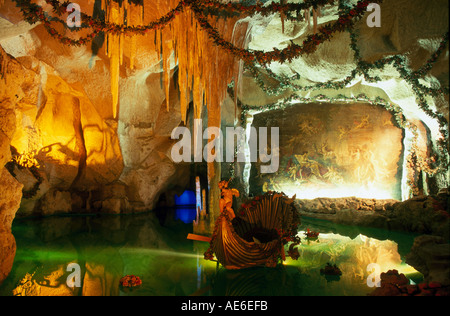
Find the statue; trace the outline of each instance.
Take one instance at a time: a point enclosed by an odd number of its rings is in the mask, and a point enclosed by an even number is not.
[[[231,179],[227,181],[225,180],[220,181],[218,185],[219,185],[219,189],[221,190],[221,198],[219,202],[220,211],[221,213],[227,210],[231,221],[235,216],[234,210],[232,208],[233,196],[239,197],[239,191],[236,189],[232,188],[228,188],[228,185]]]

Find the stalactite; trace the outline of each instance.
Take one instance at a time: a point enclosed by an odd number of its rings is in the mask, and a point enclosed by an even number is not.
[[[121,34],[119,36],[119,62],[121,66],[123,63],[123,58],[124,50],[123,52],[124,42],[124,36],[125,35]]]
[[[182,122],[186,123],[186,117],[192,97],[194,118],[202,118],[203,107],[206,106],[208,111],[208,117],[213,116],[212,122],[220,122],[220,106],[226,94],[227,86],[233,79],[236,83],[240,78],[237,72],[243,71],[239,61],[233,55],[225,54],[215,45],[211,41],[207,33],[203,31],[191,9],[187,6],[184,11],[176,16],[173,21],[162,29],[155,30],[154,35],[155,48],[161,59],[162,66],[163,86],[167,111],[170,111],[170,87],[172,75],[172,63],[174,59],[178,66],[178,86],[180,93],[180,106]],[[122,34],[106,34],[106,52],[110,59],[111,85],[111,90],[113,102],[113,114],[116,119],[119,99],[118,95],[119,87],[119,71],[124,59],[124,53],[128,53],[130,70],[135,67],[135,56],[138,44],[137,35],[133,34],[129,37]],[[112,0],[102,0],[102,6],[106,14],[106,21],[131,26],[144,25],[143,12],[145,5],[125,0],[120,4]],[[234,36],[236,18],[218,19],[212,22],[225,37]],[[174,9],[178,4],[178,0],[169,0],[168,9]]]
[[[189,71],[189,46],[190,26],[186,24],[189,20],[185,17],[189,14],[186,12],[177,18],[174,25],[174,32],[173,36],[176,38],[177,42],[176,49],[175,49],[177,58],[179,75],[178,73],[178,83],[180,91],[180,108],[183,122],[187,121],[186,120],[186,115],[189,103],[190,90]]]
[[[143,25],[143,7],[142,3],[140,4],[136,4],[133,2],[128,5],[127,16],[127,25],[134,26]],[[134,70],[135,64],[135,59],[137,48],[137,42],[139,35],[134,34],[130,36],[129,51],[129,68]]]
[[[322,16],[321,11],[321,7],[319,6],[316,8],[312,7],[313,15],[313,33],[317,33],[318,17],[320,17]],[[305,20],[307,21],[308,27],[310,24],[310,12],[311,8],[309,8],[305,10]]]
[[[313,7],[313,33],[316,34],[317,32],[317,22],[318,14],[317,10],[319,9],[314,9]]]
[[[135,35],[133,35],[131,39],[130,48],[130,65],[130,69],[134,69],[135,58],[137,46],[137,36]]]
[[[119,98],[119,82],[120,60],[120,35],[112,34],[107,34],[107,54],[110,59],[110,79],[111,83],[112,105],[112,109],[113,117],[116,118],[117,116],[117,110]],[[123,17],[121,22],[120,16],[122,12],[121,12],[119,4],[113,1],[105,0],[105,4],[106,18],[108,22],[117,23],[122,23]]]
[[[170,108],[170,90],[171,68],[171,58],[173,50],[174,45],[173,44],[173,39],[171,29],[170,27],[167,27],[162,30],[162,53],[163,67],[164,85],[166,100],[166,107],[168,112]]]
[[[281,13],[280,14],[282,26],[282,33],[284,33],[285,29],[285,15],[283,12]],[[285,5],[287,2],[287,0],[280,0],[280,4],[283,5]]]
[[[203,105],[206,105],[208,109],[208,116],[213,115],[220,117],[220,105],[225,96],[227,85],[233,78],[234,71],[241,69],[234,66],[237,61],[234,57],[227,54],[221,54],[220,49],[211,43],[207,33],[202,30],[190,8],[186,8],[183,13],[177,16],[171,24],[172,35],[174,39],[172,47],[168,47],[163,44],[162,52],[165,88],[167,95],[169,72],[169,60],[170,56],[163,51],[174,49],[176,60],[178,64],[178,84],[180,92],[180,105],[182,116],[182,121],[186,122],[186,116],[192,93],[193,109],[195,118],[201,118]],[[234,29],[235,20],[231,18],[216,20],[216,27],[224,33],[230,33],[229,31]],[[171,9],[177,5],[178,1],[171,1]]]
[[[117,118],[119,102],[119,92],[120,66],[123,65],[125,54],[125,47],[129,47],[130,69],[133,69],[135,64],[135,57],[137,46],[137,35],[133,35],[130,39],[123,34],[125,33],[115,34],[108,33],[106,36],[106,53],[110,60],[110,74],[112,101],[112,109],[113,117]],[[102,8],[105,12],[105,18],[107,22],[112,23],[126,25],[143,25],[143,5],[128,2],[128,0],[125,0],[120,3],[112,0],[102,0]]]

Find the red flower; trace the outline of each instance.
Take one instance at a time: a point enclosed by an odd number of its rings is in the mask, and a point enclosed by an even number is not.
[[[134,275],[127,275],[123,277],[122,277],[119,282],[120,282],[120,285],[124,287],[134,287],[142,284],[142,280],[138,277]]]

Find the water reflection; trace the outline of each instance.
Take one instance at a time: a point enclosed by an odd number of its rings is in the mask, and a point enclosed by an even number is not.
[[[178,207],[174,210],[176,210],[175,215],[175,219],[178,219],[182,221],[187,224],[192,224],[192,222],[196,219],[197,215],[197,211],[196,211],[195,207]]]
[[[317,241],[309,242],[303,239],[299,249],[302,256],[298,261],[290,261],[273,269],[257,268],[235,271],[229,271],[203,259],[203,254],[209,244],[202,242],[194,242],[186,239],[187,234],[192,232],[192,224],[185,224],[175,213],[162,224],[152,213],[122,216],[106,216],[52,217],[41,219],[14,220],[13,233],[16,239],[17,249],[13,270],[0,288],[0,295],[25,295],[108,296],[131,295],[141,296],[178,295],[269,295],[365,295],[373,290],[367,287],[365,280],[367,274],[364,270],[368,261],[385,262],[398,268],[406,266],[401,261],[402,252],[396,249],[409,249],[414,236],[406,234],[395,235],[380,230],[369,231],[359,228],[337,225],[325,222],[303,219],[302,229],[310,228],[321,233]],[[320,269],[328,262],[335,262],[342,268],[343,274],[341,280],[331,282],[320,274]],[[126,291],[119,287],[119,279],[126,275],[137,275],[142,279],[143,285],[136,290]],[[66,268],[71,262],[80,265],[80,287],[71,288],[67,286],[67,280],[72,271]],[[374,236],[378,234],[380,240],[358,235],[362,232]],[[389,234],[397,243],[387,240],[383,234]]]

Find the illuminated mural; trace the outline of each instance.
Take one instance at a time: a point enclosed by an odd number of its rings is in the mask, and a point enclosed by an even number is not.
[[[395,126],[392,115],[383,108],[368,104],[314,104],[301,105],[281,110],[255,114],[253,123],[255,127],[264,126],[280,128],[280,166],[277,173],[269,174],[260,174],[257,167],[258,163],[252,165],[250,180],[250,193],[257,194],[268,191],[282,191],[289,195],[297,194],[297,198],[338,197],[354,196],[364,198],[401,199],[400,185],[401,173],[400,163],[403,150],[403,130]]]

